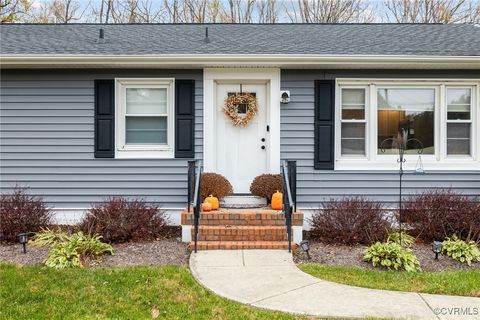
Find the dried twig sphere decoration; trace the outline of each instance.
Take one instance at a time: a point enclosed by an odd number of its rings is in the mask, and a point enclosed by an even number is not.
[[[246,92],[236,93],[226,98],[223,110],[226,116],[230,118],[234,126],[242,126],[246,127],[257,114],[258,110],[257,100],[255,96],[250,93]],[[240,116],[238,108],[241,104],[246,105],[246,113]]]

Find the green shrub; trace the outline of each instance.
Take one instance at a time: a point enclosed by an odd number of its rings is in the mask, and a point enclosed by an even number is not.
[[[450,238],[447,238],[443,243],[442,255],[443,253],[455,260],[464,263],[466,263],[470,266],[472,262],[480,262],[480,249],[474,241],[465,241],[461,240],[455,235]]]
[[[408,234],[404,232],[400,232],[396,231],[398,232],[393,232],[389,233],[387,238],[387,242],[391,242],[396,243],[402,246],[407,248],[411,248],[414,244],[415,240],[415,238]]]
[[[46,266],[57,269],[80,267],[84,267],[84,262],[88,259],[95,259],[104,253],[113,254],[113,248],[108,244],[101,242],[102,237],[98,235],[86,235],[81,231],[80,231],[69,236],[65,232],[46,229],[41,232],[36,234],[32,243],[33,245],[40,246],[50,246],[48,256],[45,262]]]
[[[371,262],[374,267],[380,266],[388,269],[403,270],[410,272],[421,271],[420,264],[417,258],[410,249],[401,246],[397,243],[393,242],[384,242],[386,243],[377,242],[371,246],[366,248],[364,252],[364,261]]]

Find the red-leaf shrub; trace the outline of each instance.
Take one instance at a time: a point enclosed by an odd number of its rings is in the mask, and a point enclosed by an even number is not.
[[[19,188],[15,188],[12,193],[5,193],[0,195],[0,240],[4,241],[13,242],[18,241],[18,233],[35,232],[47,227],[51,222],[51,212],[46,206],[41,198],[28,195],[25,189]]]
[[[449,190],[436,190],[434,191],[429,191],[416,195],[411,196],[404,201],[402,213],[402,219],[407,225],[410,233],[427,241],[438,240],[442,240],[455,234],[460,238],[466,240],[480,241],[480,199],[467,197]]]
[[[390,224],[381,203],[369,201],[361,197],[345,197],[339,200],[332,199],[327,202],[323,202],[320,209],[315,212],[310,220],[312,227],[310,233],[311,238],[319,240],[323,242],[349,245],[362,244],[370,244],[376,241],[385,239],[389,231]]]
[[[167,220],[163,211],[156,205],[147,203],[140,199],[127,199],[120,197],[112,198],[90,209],[80,224],[80,230],[89,234],[98,234],[102,236],[104,241],[111,243],[120,243],[129,241],[146,240],[151,240],[163,236]]]

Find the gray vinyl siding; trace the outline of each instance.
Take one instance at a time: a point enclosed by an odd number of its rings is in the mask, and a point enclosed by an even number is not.
[[[314,152],[314,80],[319,79],[352,78],[424,78],[428,77],[441,79],[454,78],[479,78],[478,71],[464,71],[460,72],[446,71],[378,71],[361,70],[356,71],[282,70],[281,77],[281,90],[290,90],[291,96],[291,103],[281,106],[281,159],[297,160],[298,169],[298,204],[300,208],[317,208],[321,201],[331,198],[338,198],[344,196],[364,196],[373,200],[384,201],[392,206],[398,199],[398,171],[349,171],[315,170],[313,166]],[[410,194],[434,188],[451,188],[466,195],[480,195],[480,175],[478,171],[429,171],[424,175],[420,176],[409,173],[404,174],[404,194]]]
[[[32,194],[43,196],[50,206],[57,208],[85,208],[110,196],[142,197],[146,200],[160,202],[164,208],[180,208],[185,207],[187,160],[182,159],[94,159],[94,79],[111,79],[117,77],[174,77],[178,79],[195,79],[195,150],[197,159],[203,159],[203,70],[69,70],[7,71],[3,70],[1,80],[0,110],[1,192],[9,191],[15,185],[29,187]],[[349,195],[364,195],[374,199],[394,203],[398,196],[398,176],[396,172],[374,171],[322,171],[313,169],[314,79],[347,77],[460,78],[478,78],[478,71],[447,72],[419,71],[374,72],[370,71],[334,71],[282,70],[281,88],[291,92],[291,103],[281,106],[281,158],[298,160],[298,199],[300,208],[315,208],[324,199]],[[480,176],[479,172],[458,171],[428,172],[425,176],[405,175],[405,194],[433,188],[448,187],[468,195],[480,195]]]
[[[43,196],[49,205],[58,208],[86,208],[111,196],[141,197],[149,201],[160,202],[164,208],[185,208],[187,195],[187,159],[94,159],[94,79],[112,79],[116,77],[139,77],[189,79],[195,79],[195,157],[202,160],[203,144],[203,70],[135,70],[125,71],[117,70],[17,71],[2,71],[1,90],[1,191],[6,192],[16,185],[29,188],[31,194]]]

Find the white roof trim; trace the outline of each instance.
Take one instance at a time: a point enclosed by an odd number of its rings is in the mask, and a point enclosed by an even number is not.
[[[0,56],[1,68],[85,68],[90,67],[113,68],[126,67],[130,68],[155,67],[159,68],[172,67],[203,67],[230,66],[260,66],[290,68],[399,68],[407,68],[420,67],[428,69],[438,69],[442,68],[451,69],[480,69],[480,56],[436,56],[400,55],[396,56],[376,55],[280,55],[267,55],[263,54],[251,55],[229,55],[223,54],[199,55],[190,54],[186,55],[4,55]]]

